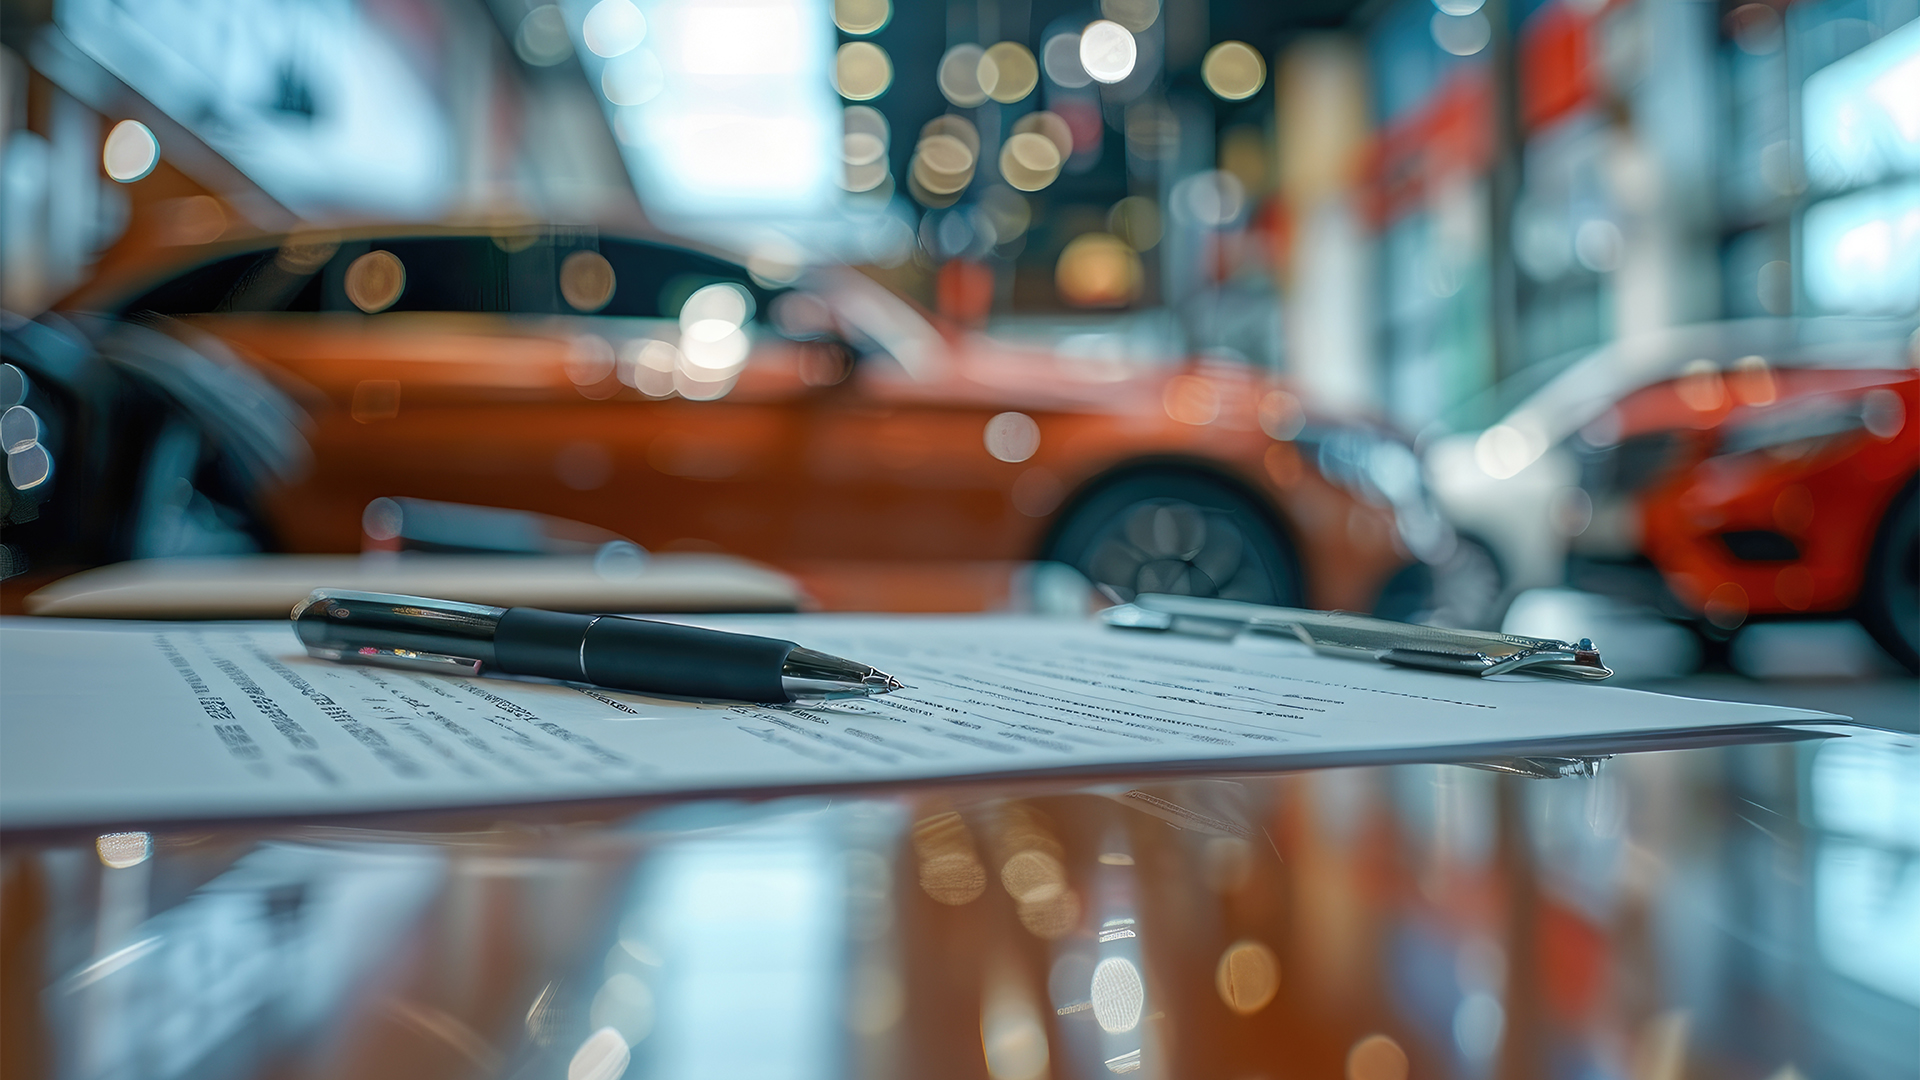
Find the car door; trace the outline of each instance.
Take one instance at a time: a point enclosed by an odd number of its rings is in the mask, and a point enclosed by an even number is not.
[[[232,257],[168,283],[127,307],[129,312],[173,314],[289,386],[311,411],[314,464],[307,476],[264,499],[277,537],[290,550],[353,550],[359,546],[360,513],[374,497],[400,495],[533,510],[600,524],[653,547],[708,548],[761,554],[780,531],[777,468],[788,440],[781,380],[761,378],[758,368],[779,369],[779,347],[753,349],[754,339],[769,339],[758,310],[746,310],[740,330],[757,362],[704,382],[670,371],[665,387],[646,382],[648,357],[680,346],[679,309],[700,289],[722,284],[759,309],[769,295],[734,264],[668,245],[606,239],[586,232],[496,236],[439,236],[309,241]]]

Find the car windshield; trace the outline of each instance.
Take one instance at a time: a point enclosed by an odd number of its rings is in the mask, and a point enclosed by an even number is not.
[[[1534,365],[1462,404],[1444,419],[1451,430],[1471,430],[1498,422],[1530,425],[1554,441],[1574,431],[1634,390],[1677,376],[1688,364],[1705,359],[1723,368],[1744,357],[1759,356],[1775,367],[1873,369],[1913,366],[1916,324],[1908,319],[1831,318],[1755,319],[1690,325],[1620,341]]]
[[[229,255],[177,275],[125,304],[119,314],[149,313],[173,316],[220,313],[373,311],[493,313],[521,315],[590,314],[635,318],[672,318],[694,290],[722,281],[744,288],[764,313],[775,291],[758,286],[740,266],[701,253],[635,240],[553,234],[522,239],[510,236],[423,236],[288,244]]]

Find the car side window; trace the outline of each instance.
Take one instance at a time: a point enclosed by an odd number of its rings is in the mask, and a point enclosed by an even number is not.
[[[120,308],[120,314],[152,313],[171,316],[235,311],[318,310],[320,285],[311,267],[285,266],[278,250],[270,249],[229,256],[189,270],[153,288]]]
[[[738,265],[700,253],[642,241],[557,234],[521,243],[489,236],[420,237],[349,241],[333,246],[304,245],[252,251],[225,257],[186,271],[122,306],[122,314],[149,312],[172,316],[229,312],[393,311],[493,313],[526,315],[587,314],[631,318],[675,318],[686,298],[705,285],[733,282],[755,298],[755,318],[764,318],[777,291],[761,287]],[[364,257],[378,250],[392,257],[378,260],[386,272],[376,301],[359,282],[366,277]]]
[[[603,239],[598,249],[611,266],[617,283],[614,296],[602,313],[609,315],[642,318],[676,318],[687,298],[705,285],[728,282],[744,288],[754,298],[755,318],[764,318],[775,292],[761,287],[739,266],[704,254],[636,241]]]

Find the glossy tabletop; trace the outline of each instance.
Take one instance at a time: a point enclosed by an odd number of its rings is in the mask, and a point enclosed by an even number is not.
[[[1920,1076],[1920,739],[1865,731],[1853,738],[1618,756],[1591,777],[1539,781],[1450,764],[1246,776],[873,790],[770,801],[569,804],[482,815],[10,840],[4,858],[0,1071],[9,1077],[514,1077],[583,1080],[654,1077],[1294,1078],[1871,1078]]]

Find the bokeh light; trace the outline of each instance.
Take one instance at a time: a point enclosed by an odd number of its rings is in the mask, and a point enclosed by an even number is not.
[[[348,267],[344,276],[344,290],[350,301],[362,311],[370,314],[385,310],[399,299],[405,289],[406,275],[404,266],[398,257],[387,251],[375,250],[359,256]]]
[[[1293,394],[1283,390],[1272,390],[1262,396],[1257,407],[1258,422],[1265,433],[1277,440],[1286,441],[1297,437],[1305,427],[1305,414],[1300,400]]]
[[[1143,273],[1138,254],[1119,238],[1107,233],[1089,233],[1077,237],[1065,246],[1056,265],[1056,286],[1062,298],[1071,304],[1084,307],[1115,307],[1125,305],[1138,297],[1142,283]]]
[[[631,1050],[619,1031],[608,1027],[596,1030],[583,1042],[570,1059],[567,1070],[567,1080],[616,1080],[625,1073],[631,1061]]]
[[[1095,81],[1107,84],[1119,83],[1131,74],[1137,61],[1138,47],[1133,35],[1119,23],[1108,20],[1096,20],[1082,31],[1079,42],[1079,60],[1084,71]]]
[[[1163,226],[1158,205],[1152,199],[1142,196],[1129,196],[1116,202],[1108,213],[1108,230],[1136,251],[1143,252],[1151,249],[1159,243],[1163,233]]]
[[[998,460],[1011,463],[1026,461],[1037,453],[1041,436],[1037,423],[1028,415],[1018,412],[1005,412],[990,418],[984,430],[984,443],[989,453]],[[1003,880],[1016,899],[1024,898],[1016,889],[1012,881],[1006,879],[1007,870],[1003,867]],[[1011,859],[1007,867],[1014,866]],[[1015,859],[1023,857],[1016,854]]]
[[[972,180],[977,162],[979,143],[978,132],[961,117],[939,116],[924,128],[913,159],[910,172],[911,187],[918,199],[930,206],[951,205]]]
[[[620,972],[610,976],[596,993],[590,1003],[588,1019],[589,1026],[597,1030],[610,1028],[618,1032],[628,1047],[643,1041],[652,1030],[655,1010],[653,996],[647,985],[633,974]]]
[[[613,346],[604,338],[595,334],[578,334],[569,340],[563,367],[570,381],[577,386],[583,388],[595,386],[616,373],[616,358]]]
[[[1226,41],[1213,46],[1206,55],[1202,64],[1202,77],[1209,90],[1225,100],[1242,100],[1252,96],[1263,87],[1266,76],[1266,65],[1259,52],[1246,43],[1238,41]]]
[[[1049,1075],[1050,1052],[1046,1028],[1037,1009],[1023,989],[1009,977],[1003,975],[991,981],[984,995],[981,1013],[981,1046],[988,1075],[994,1080],[1042,1080]]]
[[[986,102],[988,94],[981,84],[980,67],[986,53],[978,44],[966,43],[949,48],[938,65],[936,79],[941,93],[953,105],[964,108],[974,107]]]
[[[960,906],[977,899],[986,889],[986,870],[979,857],[970,832],[959,814],[948,811],[923,818],[913,826],[912,840],[918,862],[918,881],[925,895],[946,906]]]
[[[842,97],[856,101],[870,100],[883,94],[891,85],[893,78],[892,62],[886,51],[873,42],[848,42],[841,46],[836,56],[835,71],[836,88]]]
[[[1032,209],[1025,197],[1005,187],[994,185],[980,195],[979,206],[992,226],[997,241],[1003,244],[1013,241],[1025,233],[1032,221]]]
[[[1207,228],[1224,228],[1238,221],[1248,205],[1244,186],[1236,176],[1223,170],[1210,170],[1190,176],[1175,185],[1170,199],[1173,209]]]
[[[1459,56],[1475,55],[1487,47],[1491,39],[1491,25],[1484,13],[1477,11],[1460,17],[1438,10],[1430,19],[1430,32],[1435,43],[1446,52]]]
[[[1054,143],[1063,159],[1071,155],[1074,149],[1072,129],[1065,119],[1056,113],[1042,110],[1021,117],[1015,123],[1012,130],[1015,134],[1031,132],[1042,135]]]
[[[559,6],[554,4],[542,4],[535,7],[524,16],[516,30],[514,38],[515,53],[523,62],[536,67],[547,67],[561,63],[573,55],[573,45],[568,35],[564,14]]]
[[[1697,412],[1714,412],[1723,407],[1727,398],[1726,386],[1717,366],[1713,361],[1702,358],[1690,361],[1683,367],[1680,376],[1674,384],[1675,393],[1687,407]]]
[[[1216,989],[1222,1001],[1236,1014],[1246,1016],[1259,1012],[1272,1001],[1280,986],[1280,970],[1278,961],[1271,949],[1257,941],[1243,940],[1234,943],[1223,952],[1216,968]]]
[[[1145,990],[1144,981],[1136,965],[1125,957],[1111,956],[1099,962],[1093,972],[1090,993],[1095,1020],[1104,1031],[1116,1034],[1130,1031],[1139,1026],[1145,1006]]]
[[[596,251],[574,251],[564,260],[560,269],[560,287],[563,297],[571,307],[582,312],[592,312],[600,310],[612,299],[616,286],[615,272],[607,259]]]
[[[1199,426],[1210,424],[1219,417],[1221,404],[1219,389],[1213,381],[1196,375],[1180,375],[1167,380],[1162,393],[1163,409],[1169,418],[1184,424]]]
[[[1049,38],[1043,46],[1042,61],[1047,77],[1062,88],[1075,89],[1087,86],[1092,80],[1082,65],[1080,59],[1080,34],[1064,33]]]
[[[950,136],[962,143],[969,155],[977,155],[980,148],[980,138],[977,128],[967,118],[957,115],[948,114],[934,117],[920,129],[919,138],[923,141],[932,137],[941,135]]]
[[[101,863],[109,868],[122,869],[134,866],[146,861],[150,857],[152,848],[151,834],[145,832],[119,832],[99,835],[96,840],[96,853]]]
[[[227,216],[218,199],[205,195],[196,195],[167,201],[163,206],[161,242],[169,246],[188,246],[209,243],[219,238],[228,226]]]
[[[1002,175],[1010,186],[1022,191],[1037,191],[1048,186],[1059,174],[1064,158],[1057,145],[1045,135],[1030,131],[1011,135],[1003,145],[999,162]]]
[[[664,90],[666,83],[665,73],[657,56],[651,48],[636,48],[605,64],[601,78],[602,91],[610,103],[621,106],[636,106],[645,104],[656,97]]]
[[[39,487],[50,478],[52,471],[52,458],[45,448],[37,443],[6,455],[6,470],[8,479],[15,489],[23,492]]]
[[[1009,104],[1020,101],[1033,91],[1038,81],[1038,65],[1032,53],[1022,43],[1002,41],[986,49],[977,66],[976,77],[981,90],[993,101]]]
[[[1100,4],[1102,15],[1133,33],[1143,33],[1158,19],[1161,8],[1159,0],[1102,0]]]
[[[707,401],[725,394],[748,357],[751,346],[742,328],[753,312],[753,298],[742,286],[725,282],[705,286],[691,294],[679,312],[681,361],[674,372],[674,387],[683,397]]]
[[[886,182],[890,175],[887,157],[890,141],[889,125],[883,115],[876,109],[866,106],[850,106],[843,111],[842,159],[844,167],[841,184],[849,192],[870,192]]]
[[[722,322],[732,329],[744,325],[754,312],[754,299],[745,288],[730,282],[722,282],[704,286],[691,293],[683,304],[678,316],[683,331],[702,322]]]
[[[289,273],[299,275],[311,274],[332,258],[337,251],[339,244],[337,236],[330,232],[311,232],[296,233],[281,244],[276,253],[274,261],[276,267]]]
[[[1408,1080],[1409,1062],[1406,1054],[1395,1040],[1383,1034],[1372,1034],[1357,1041],[1349,1051],[1346,1062],[1346,1080]]]
[[[647,34],[647,22],[641,11],[629,0],[600,0],[586,15],[582,25],[582,38],[589,50],[602,57],[611,58],[623,55],[639,45]]]
[[[17,404],[7,408],[0,416],[0,450],[10,454],[25,450],[37,444],[44,433],[39,416],[26,406]]]
[[[617,373],[619,381],[651,398],[665,398],[675,394],[673,376],[684,360],[678,348],[671,343],[655,339],[635,339],[624,344],[618,356]]]
[[[141,179],[150,174],[157,165],[159,158],[159,148],[157,140],[149,128],[138,121],[129,119],[121,121],[112,128],[103,144],[102,161],[105,172],[111,179],[123,183],[130,183]]]
[[[834,22],[839,29],[846,33],[859,36],[873,33],[884,27],[892,16],[891,0],[834,0]]]

